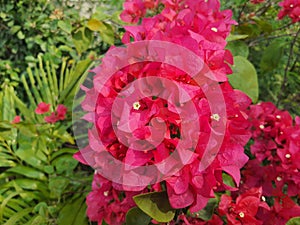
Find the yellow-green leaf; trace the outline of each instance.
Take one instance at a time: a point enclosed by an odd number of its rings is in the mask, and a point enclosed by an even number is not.
[[[251,62],[250,62],[245,58],[241,56],[238,56],[234,57],[234,64],[232,67],[233,71],[233,75],[229,75],[229,81],[234,88],[242,91],[250,97],[254,103],[257,102],[258,98],[259,91],[258,84],[257,74],[255,69]]]
[[[138,195],[133,197],[134,200],[137,205],[141,210],[152,218],[159,222],[168,222],[172,220],[174,218],[175,214],[175,210],[171,207],[169,202],[167,193],[165,191],[163,192],[154,192],[143,194]]]

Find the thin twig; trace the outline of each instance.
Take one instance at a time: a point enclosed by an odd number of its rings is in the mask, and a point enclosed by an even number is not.
[[[288,34],[278,35],[266,37],[263,36],[265,35],[263,35],[249,43],[249,47],[252,47],[253,46],[258,42],[267,40],[279,38],[289,36],[293,36],[297,34],[295,33],[290,33]]]
[[[264,6],[260,8],[256,11],[255,10],[255,15],[258,17],[266,12],[272,4],[272,1],[270,0],[268,0]]]
[[[281,86],[281,93],[280,91],[277,104],[278,106],[280,102],[287,85],[288,73],[288,69],[289,69],[292,58],[294,51],[294,47],[296,43],[298,37],[300,33],[300,29],[299,28],[295,36],[292,41],[291,46],[290,44],[290,49],[287,63],[284,71],[284,75],[283,82]]]
[[[273,33],[274,31],[278,31],[286,28],[294,24],[293,22],[290,23],[285,25],[274,30],[273,29]]]
[[[239,15],[237,21],[239,25],[241,18],[242,14],[244,11],[246,7],[247,3],[247,0],[243,5],[239,13]]]

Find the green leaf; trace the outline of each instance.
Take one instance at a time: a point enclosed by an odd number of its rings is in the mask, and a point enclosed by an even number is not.
[[[61,174],[65,172],[70,173],[72,173],[74,169],[75,169],[78,164],[78,161],[74,159],[72,155],[63,155],[53,160],[52,164],[54,165],[58,174]]]
[[[83,195],[83,196],[75,200],[76,201],[69,202],[63,207],[59,214],[59,216],[57,222],[58,225],[88,225],[88,222],[86,216],[86,212],[85,195]]]
[[[59,156],[65,154],[71,154],[71,155],[75,154],[78,150],[78,149],[67,148],[64,148],[60,149],[56,152],[52,154],[52,159],[54,159]]]
[[[80,54],[87,50],[89,47],[93,39],[92,33],[91,30],[88,29],[84,27],[80,27],[72,36],[72,39],[76,49],[79,54]]]
[[[192,214],[193,216],[194,214],[197,218],[201,218],[201,219],[206,221],[211,219],[214,213],[214,210],[217,206],[218,202],[216,198],[211,198],[213,199],[210,199],[205,207],[201,210],[197,212]]]
[[[134,207],[129,210],[126,215],[126,225],[148,225],[150,223],[151,219],[151,217],[150,217],[146,214],[140,209],[138,207]]]
[[[232,187],[236,187],[232,177],[228,174],[224,172],[222,173],[222,177],[224,184],[225,184]]]
[[[90,30],[94,31],[98,31],[102,28],[103,30],[103,26],[105,26],[102,22],[96,19],[93,18],[89,20],[87,24],[87,26]]]
[[[260,66],[262,72],[271,71],[278,67],[280,65],[280,61],[282,57],[284,52],[284,48],[286,44],[284,41],[281,41],[278,40],[274,41],[265,49],[261,59]]]
[[[258,83],[257,74],[255,69],[253,65],[245,58],[241,56],[237,56],[235,57],[234,58],[234,64],[232,67],[233,71],[233,75],[229,75],[229,81],[234,88],[242,91],[248,95],[252,100],[255,104],[256,101],[257,103],[259,90],[258,87]]]
[[[10,30],[11,34],[15,34],[17,32],[21,29],[21,26],[17,25],[12,27],[11,28]]]
[[[241,41],[232,41],[234,42],[229,42],[226,47],[226,49],[230,50],[233,56],[242,56],[246,58],[248,57],[249,53],[249,48],[245,42]]]
[[[111,45],[115,44],[114,43],[114,32],[112,26],[106,23],[104,23],[103,22],[104,26],[100,27],[100,31],[99,29],[100,35],[103,41]]]
[[[291,219],[285,224],[288,225],[300,225],[300,217],[296,217]]]
[[[43,216],[45,218],[47,217],[48,209],[48,205],[44,202],[40,202],[34,207],[33,211],[39,213],[39,215]]]
[[[272,24],[269,22],[263,19],[256,17],[253,18],[253,19],[256,23],[261,31],[268,33],[271,33],[273,30]]]
[[[154,192],[138,195],[133,197],[134,200],[137,205],[141,210],[152,218],[159,222],[168,222],[172,220],[174,218],[175,214],[175,210],[171,207],[169,202],[167,193],[165,191],[163,192]]]
[[[16,173],[22,175],[26,177],[33,178],[41,180],[47,180],[45,174],[33,168],[25,166],[19,165],[18,166],[11,168],[8,169],[7,172],[11,172]]]
[[[229,35],[226,40],[228,42],[239,40],[244,39],[246,39],[249,35],[244,34],[240,35],[229,34]]]
[[[25,216],[32,212],[32,206],[31,208],[23,209],[23,210],[18,212],[15,214],[7,221],[2,225],[16,225],[18,221],[22,219]]]
[[[43,170],[43,166],[44,166],[42,161],[39,156],[40,156],[41,153],[36,153],[34,149],[32,149],[32,146],[28,145],[24,145],[26,146],[20,146],[20,147],[15,153],[19,158],[25,162],[33,167],[34,167],[40,170]]]
[[[72,25],[71,25],[70,21],[67,20],[65,21],[60,20],[58,23],[58,27],[59,27],[64,31],[69,34],[71,34],[72,29]]]
[[[49,178],[49,183],[50,197],[55,198],[60,198],[62,194],[68,185],[69,184],[69,180],[67,178],[61,177],[53,177]]]
[[[17,35],[18,39],[22,39],[21,40],[25,38],[25,36],[22,31],[18,31]]]
[[[24,225],[46,225],[48,224],[46,220],[47,220],[46,218],[40,215],[36,215],[38,216],[34,217]]]

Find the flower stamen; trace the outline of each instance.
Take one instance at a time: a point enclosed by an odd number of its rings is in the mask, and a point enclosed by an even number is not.
[[[219,114],[214,114],[211,116],[211,120],[212,119],[216,121],[219,121],[220,119],[220,118]]]
[[[215,32],[218,32],[218,29],[214,27],[212,27],[211,30]]]
[[[139,102],[138,101],[133,103],[133,107],[135,110],[139,110],[139,109],[141,106]]]

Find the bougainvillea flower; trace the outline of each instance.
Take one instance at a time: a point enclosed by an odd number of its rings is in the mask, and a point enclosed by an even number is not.
[[[260,225],[264,224],[255,217],[260,207],[266,210],[270,210],[268,206],[265,202],[261,200],[262,192],[262,188],[253,188],[238,196],[234,202],[231,196],[226,195],[222,195],[218,210],[219,210],[220,215],[226,215],[227,220],[229,225],[240,225],[244,224],[251,225]]]
[[[120,194],[121,192],[112,187],[112,182],[104,178],[100,175],[96,173],[93,180],[92,187],[92,192],[89,193],[86,200],[88,206],[87,210],[87,214],[90,219],[99,223],[97,224],[102,224],[103,219],[108,224],[120,225],[124,224],[126,212],[131,208],[135,206],[135,204],[132,197],[142,192],[126,192],[125,197],[120,198]]]
[[[57,111],[56,109],[57,114],[57,118],[60,120],[64,120],[65,118],[65,116],[67,112],[67,107],[63,106],[65,105],[59,104],[57,107]]]
[[[300,215],[300,208],[292,199],[285,195],[281,193],[279,197],[275,197],[274,201],[274,205],[272,206],[270,210],[264,209],[265,208],[260,208],[258,214],[257,213],[258,218],[262,221],[264,225],[274,225],[272,224],[284,225],[288,222],[287,221],[294,217],[296,217]]]
[[[35,113],[38,114],[44,114],[48,112],[50,108],[50,104],[44,103],[46,102],[41,102],[41,104],[40,102],[35,110]]]
[[[227,75],[233,72],[228,64],[233,64],[233,56],[229,51],[224,49],[226,45],[226,39],[230,32],[232,25],[237,23],[232,20],[232,14],[230,10],[220,11],[220,2],[216,0],[204,1],[183,0],[177,1],[164,0],[160,1],[151,1],[131,0],[124,3],[125,9],[120,17],[126,22],[138,22],[140,18],[147,14],[147,10],[160,4],[164,6],[163,10],[153,17],[142,18],[139,25],[131,26],[125,26],[125,33],[122,40],[124,44],[133,42],[149,41],[153,40],[172,43],[185,48],[198,56],[204,64],[202,71],[194,77],[173,65],[162,63],[171,49],[158,48],[154,50],[157,62],[148,61],[138,52],[142,57],[130,58],[134,63],[124,66],[110,77],[102,71],[111,72],[115,68],[119,68],[120,58],[115,54],[109,54],[114,51],[113,47],[102,60],[102,64],[94,69],[93,87],[91,89],[83,88],[86,93],[86,97],[82,103],[82,108],[88,113],[83,118],[94,124],[94,129],[89,132],[89,139],[88,154],[94,156],[90,163],[84,158],[84,152],[75,156],[80,160],[97,168],[110,168],[103,156],[105,152],[114,159],[125,164],[125,170],[129,168],[133,169],[156,165],[169,158],[173,159],[166,165],[158,167],[159,175],[165,175],[180,162],[182,166],[178,171],[163,180],[172,207],[180,209],[185,207],[192,212],[196,212],[204,208],[210,198],[214,198],[214,192],[228,190],[235,191],[236,189],[225,184],[222,175],[225,170],[234,180],[237,187],[240,182],[240,170],[248,160],[243,148],[250,138],[249,124],[246,111],[252,102],[245,94],[232,88],[228,82]],[[124,212],[120,208],[120,202],[117,198],[113,198],[106,204],[102,193],[101,202],[91,201],[98,196],[94,189],[87,202],[89,218],[98,222],[104,220],[110,224],[117,224],[124,219]],[[212,112],[211,102],[206,95],[209,90],[213,94],[216,106],[224,97],[225,105],[221,114]],[[121,183],[109,181],[111,185],[111,192],[123,193],[126,197],[134,189],[129,189]],[[137,89],[143,94],[149,93],[153,95],[140,97],[129,103],[129,97]],[[130,85],[143,78],[147,80],[142,85],[135,89]],[[216,82],[220,91],[219,95],[207,80]],[[218,124],[226,124],[224,134],[218,133]],[[141,148],[150,146],[156,140],[160,140],[159,144],[146,149]],[[199,131],[195,132],[193,126],[196,122],[200,124]],[[149,183],[138,191],[148,191]],[[190,224],[197,224],[198,219],[190,219]],[[182,57],[182,61],[189,65],[189,59]],[[172,85],[167,84],[163,79],[172,81]],[[160,81],[153,81],[152,77],[158,77]],[[200,78],[202,87],[195,81]],[[105,218],[104,211],[108,214],[111,218]],[[220,222],[219,217],[214,217],[214,221]],[[183,127],[189,128],[185,133]],[[149,182],[155,178],[148,177]],[[137,51],[128,47],[129,51]],[[137,179],[145,179],[141,175]],[[184,146],[179,145],[185,140]],[[155,184],[156,188],[162,184]],[[179,157],[174,159],[174,154]],[[136,179],[137,175],[131,178]]]
[[[15,116],[13,120],[10,122],[13,124],[19,123],[21,120],[21,116],[17,116],[19,115]]]
[[[45,116],[44,118],[45,122],[50,123],[55,123],[60,120],[64,120],[65,118],[65,116],[67,112],[67,107],[63,106],[65,105],[59,104],[57,107],[56,112],[52,112],[50,116]]]
[[[298,0],[285,0],[279,3],[279,5],[283,8],[279,11],[278,15],[278,19],[282,19],[286,16],[289,16],[292,20],[293,23],[299,22],[300,20],[300,1]]]
[[[249,161],[242,173],[243,175],[243,183],[242,188],[249,189],[247,188],[262,186],[264,196],[271,196],[275,193],[281,193],[285,188],[287,196],[295,196],[299,194],[300,183],[299,168],[300,146],[299,142],[300,138],[300,130],[296,120],[294,123],[291,116],[288,112],[277,109],[273,103],[261,103],[256,105],[251,105],[249,113],[249,120],[252,124],[251,128],[253,143],[250,147],[251,153],[257,158]]]
[[[50,123],[55,123],[59,120],[58,119],[55,112],[52,112],[50,116],[45,116],[44,118],[45,122]]]

